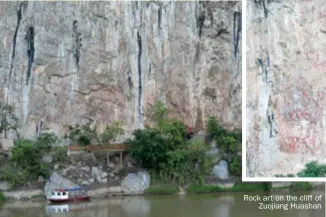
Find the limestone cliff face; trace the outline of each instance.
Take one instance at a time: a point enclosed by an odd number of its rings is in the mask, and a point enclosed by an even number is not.
[[[326,4],[323,0],[305,1],[248,0],[247,9],[247,146],[247,168],[247,176],[271,176],[277,174],[284,174],[295,173],[302,169],[305,163],[314,160],[325,161],[326,127],[325,111],[326,99],[325,70],[326,64],[325,60]]]
[[[226,126],[241,129],[241,2],[18,2],[0,2],[0,33],[0,98],[16,107],[22,122],[21,133],[25,136],[34,136],[36,132],[47,127],[61,134],[64,125],[82,123],[91,120],[101,127],[116,119],[123,123],[127,131],[140,127],[148,120],[147,111],[157,99],[165,100],[171,111],[171,115],[185,121],[190,126],[204,122],[208,116],[214,115]]]

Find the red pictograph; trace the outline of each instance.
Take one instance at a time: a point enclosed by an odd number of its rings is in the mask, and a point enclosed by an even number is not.
[[[291,78],[286,79],[288,82],[284,84],[284,90],[281,92],[285,100],[282,104],[280,110],[286,111],[281,114],[281,118],[279,122],[279,147],[281,151],[288,153],[308,152],[314,154],[319,151],[324,137],[324,132],[322,120],[323,114],[324,97],[326,93],[326,87],[319,89],[306,79],[301,76],[295,79]]]

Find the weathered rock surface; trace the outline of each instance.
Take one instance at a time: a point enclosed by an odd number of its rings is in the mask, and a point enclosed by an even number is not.
[[[14,144],[13,140],[2,138],[0,138],[0,142],[2,150],[6,151],[10,151],[14,145]]]
[[[6,181],[0,181],[0,191],[5,191],[9,190],[9,183]]]
[[[262,176],[269,177],[278,174],[295,174],[301,170],[307,162],[314,160],[322,161],[325,157],[326,130],[325,114],[326,102],[325,93],[326,88],[324,72],[326,64],[325,59],[326,54],[324,48],[326,44],[325,35],[326,30],[325,19],[325,1],[321,0],[307,1],[261,1],[247,0],[247,11],[247,133],[247,176],[254,177]]]
[[[51,192],[55,190],[57,188],[66,188],[79,187],[78,185],[67,179],[63,177],[56,172],[54,172],[49,179],[45,185],[44,189],[44,193],[46,197],[50,197],[51,196]]]
[[[21,136],[32,137],[47,127],[63,135],[65,124],[85,123],[88,119],[94,121],[100,128],[114,120],[122,121],[127,132],[143,125],[147,120],[147,111],[156,99],[161,99],[169,105],[172,116],[180,118],[190,126],[204,122],[208,116],[213,115],[224,125],[241,129],[241,2],[152,2],[47,2],[26,1],[22,2],[1,2],[0,37],[0,77],[0,99],[14,105],[22,121]]]
[[[148,173],[144,171],[140,171],[142,172],[132,173],[128,174],[122,181],[121,183],[121,187],[122,191],[126,194],[140,194],[144,192],[150,185],[150,177]]]
[[[44,156],[43,156],[41,160],[42,160],[43,163],[51,163],[53,161],[53,157],[50,155],[46,155]]]
[[[222,180],[227,180],[229,178],[228,163],[225,161],[223,159],[220,163],[214,166],[212,172],[214,176]]]

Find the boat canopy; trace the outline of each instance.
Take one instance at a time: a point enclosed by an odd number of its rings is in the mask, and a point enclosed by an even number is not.
[[[56,189],[56,191],[67,191],[65,192],[74,191],[82,191],[82,190],[86,191],[87,189],[88,188],[77,187],[76,188],[72,188],[60,189]]]

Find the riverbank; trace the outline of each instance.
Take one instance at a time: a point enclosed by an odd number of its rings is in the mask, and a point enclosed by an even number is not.
[[[293,192],[294,191],[303,191],[317,189],[324,187],[324,183],[310,183],[306,182],[292,183],[287,183],[283,185],[278,185],[273,187],[271,183],[245,183],[237,183],[231,186],[226,186],[221,184],[215,185],[201,185],[199,186],[193,185],[182,188],[172,185],[157,185],[151,186],[142,193],[140,194],[132,194],[123,192],[120,186],[101,187],[94,189],[89,189],[88,194],[93,198],[105,198],[121,196],[144,195],[163,195],[186,194],[199,194],[212,193],[225,192],[223,193],[232,192],[271,192],[280,190]],[[5,191],[2,192],[2,198],[9,201],[16,200],[21,200],[42,201],[46,199],[43,189],[35,189],[33,190]]]

